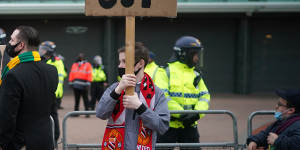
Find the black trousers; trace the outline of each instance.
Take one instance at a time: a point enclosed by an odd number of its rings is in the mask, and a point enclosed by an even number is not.
[[[79,89],[73,88],[74,92],[75,99],[75,103],[74,110],[77,111],[79,110],[80,100],[81,95],[82,97],[84,102],[84,106],[86,111],[89,110],[89,105],[88,94],[88,90],[86,89]]]
[[[56,98],[57,102],[58,109],[59,108],[61,108],[62,98],[63,97],[59,98]]]
[[[104,92],[104,82],[92,82],[91,85],[91,93],[90,91],[91,96],[90,107],[91,110],[95,110],[96,99],[98,101],[99,101]]]
[[[187,128],[181,129],[183,128],[172,128],[170,127],[168,131],[163,135],[159,135],[158,138],[157,143],[198,143],[200,142],[199,139],[200,136],[199,135],[197,127],[193,128],[194,127]],[[201,148],[180,148],[180,150],[201,150]],[[175,148],[156,148],[159,150],[172,150]]]

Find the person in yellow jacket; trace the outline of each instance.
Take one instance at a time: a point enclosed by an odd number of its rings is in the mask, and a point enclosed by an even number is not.
[[[164,68],[161,67],[156,64],[155,59],[155,54],[151,51],[149,51],[149,62],[145,68],[145,70],[144,71],[151,77],[153,81],[156,85],[163,90],[165,89],[162,89],[164,86],[162,85],[164,81],[164,78],[161,77],[165,75],[165,71]],[[167,91],[163,91],[165,92]]]
[[[102,62],[102,57],[98,55],[97,54],[94,58],[94,63],[92,64],[93,68],[93,73],[92,71],[93,79],[91,85],[91,93],[90,110],[95,110],[96,99],[98,102],[102,96],[104,91],[108,84],[107,83],[107,77],[105,72],[103,63]]]
[[[42,59],[42,61],[46,62],[48,64],[55,66],[57,70],[58,74],[59,81],[58,84],[55,94],[56,94],[56,101],[55,101],[51,111],[51,116],[53,117],[55,124],[55,140],[57,141],[59,137],[60,133],[59,127],[59,123],[57,109],[60,107],[62,98],[63,96],[63,85],[64,79],[67,75],[66,71],[65,73],[65,68],[63,62],[60,58],[55,56],[56,46],[54,42],[50,41],[45,41],[41,43],[39,47],[39,52]]]
[[[168,106],[169,110],[209,110],[210,95],[207,88],[201,75],[195,68],[198,63],[200,59],[199,54],[203,50],[203,46],[197,38],[190,36],[183,36],[176,41],[174,48],[174,55],[173,55],[175,59],[168,63],[165,74],[161,74],[160,78],[165,80],[160,83],[162,89],[166,90],[166,96],[169,96],[171,100],[168,102]],[[199,135],[197,127],[197,122],[200,118],[204,117],[204,114],[171,114],[170,129],[163,135],[159,136],[158,142],[163,143],[199,143]],[[185,148],[181,148],[181,150],[186,150]],[[186,148],[190,150],[192,148]],[[198,150],[199,148],[193,148]]]

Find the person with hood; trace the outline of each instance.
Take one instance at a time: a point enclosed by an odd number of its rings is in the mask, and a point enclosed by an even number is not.
[[[73,88],[75,101],[74,110],[75,111],[79,111],[80,97],[82,96],[83,98],[85,110],[88,111],[89,109],[88,91],[92,81],[92,66],[86,59],[84,53],[79,53],[79,54],[75,63],[73,63],[69,74],[69,85]],[[89,117],[89,115],[86,115],[86,117]]]

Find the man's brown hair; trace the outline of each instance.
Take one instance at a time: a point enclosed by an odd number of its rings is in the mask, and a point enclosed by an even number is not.
[[[146,48],[142,42],[136,42],[135,45],[135,64],[139,62],[142,58],[145,62],[144,68],[148,63],[149,51],[147,47]],[[125,52],[125,46],[122,47],[118,49],[118,53]]]

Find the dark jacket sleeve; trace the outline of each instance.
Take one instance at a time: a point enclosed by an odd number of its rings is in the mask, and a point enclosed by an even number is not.
[[[157,87],[154,87],[157,89],[156,96],[156,104],[153,110],[147,107],[146,111],[141,114],[140,117],[142,120],[145,126],[157,132],[162,135],[163,134],[168,130],[169,126],[170,117],[170,113],[168,109],[168,101],[165,96],[163,92]]]
[[[254,142],[256,143],[258,147],[264,146],[263,147],[267,146],[267,137],[271,129],[272,125],[270,126],[266,129],[267,130],[262,131],[255,135],[253,135],[247,138],[247,145],[249,145],[249,143],[253,141]]]
[[[286,129],[288,131],[285,131],[281,134],[278,137],[275,141],[274,145],[276,148],[274,149],[287,150],[300,150],[300,121],[298,121],[296,122]]]
[[[1,117],[0,126],[0,146],[2,147],[6,147],[7,145],[12,139],[16,129],[16,124],[17,116],[20,104],[21,96],[23,92],[21,86],[14,75],[10,73],[8,73],[6,77],[1,86],[0,93],[0,119]]]
[[[106,89],[97,106],[96,111],[96,116],[101,119],[105,120],[109,118],[111,115],[113,111],[116,104],[117,104],[118,100],[113,99],[110,95],[112,91],[116,88],[117,84],[117,83],[114,84],[110,86],[110,87]]]

